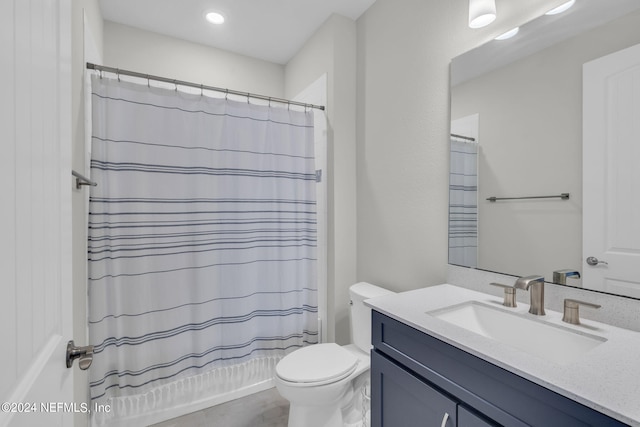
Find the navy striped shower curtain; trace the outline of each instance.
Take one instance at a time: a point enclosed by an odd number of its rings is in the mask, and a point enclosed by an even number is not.
[[[93,414],[94,425],[117,423],[174,405],[179,405],[270,379],[277,361],[293,349],[318,342],[316,270],[316,218],[313,113],[208,97],[94,76],[92,80],[92,131],[91,178],[99,184],[91,189],[89,215],[89,334],[96,351],[90,373],[90,392],[93,403],[110,403],[112,410],[105,414]]]
[[[449,230],[449,263],[452,264],[473,267],[477,267],[478,233],[478,143],[465,141],[452,137],[450,153]]]

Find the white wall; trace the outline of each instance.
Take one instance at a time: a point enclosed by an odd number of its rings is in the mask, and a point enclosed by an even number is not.
[[[449,63],[452,58],[560,4],[562,0],[541,0],[522,2],[497,0],[498,18],[492,25],[476,31],[467,27],[468,0],[435,1],[417,0],[378,0],[357,22],[358,63],[357,78],[358,93],[357,144],[357,278],[400,291],[445,282],[447,272],[448,155],[449,111]]]
[[[182,80],[212,86],[276,97],[282,97],[284,92],[284,66],[277,64],[178,39],[108,21],[104,23],[104,65],[168,78]]]
[[[479,268],[515,274],[540,274],[549,279],[553,271],[562,268],[580,269],[582,260],[582,65],[589,61],[640,42],[640,34],[634,30],[640,27],[640,13],[635,13],[563,42],[523,59],[459,85],[452,90],[452,120],[475,112],[480,114],[481,153],[479,165]],[[568,201],[549,200],[518,203],[491,203],[484,200],[491,196],[499,197],[560,194],[566,191],[572,195]]]
[[[356,93],[355,89],[356,67],[356,21],[334,14],[323,25],[305,44],[301,50],[290,60],[285,69],[285,97],[291,98],[326,72],[328,80],[327,106],[328,128],[328,172],[325,176],[328,180],[328,302],[328,339],[342,344],[349,343],[349,304],[348,287],[356,282],[356,132],[355,125]]]

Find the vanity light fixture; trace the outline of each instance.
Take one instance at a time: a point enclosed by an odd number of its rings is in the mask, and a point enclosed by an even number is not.
[[[573,6],[575,2],[575,0],[570,0],[566,2],[557,7],[552,9],[545,13],[547,15],[555,15],[563,12],[567,10]]]
[[[495,38],[495,40],[505,40],[514,37],[519,31],[519,27],[516,27],[502,34]]]
[[[223,15],[217,12],[206,12],[205,15],[206,20],[213,24],[218,25],[222,24],[226,21]]]
[[[469,28],[480,28],[488,25],[496,19],[496,9],[495,0],[469,0]]]

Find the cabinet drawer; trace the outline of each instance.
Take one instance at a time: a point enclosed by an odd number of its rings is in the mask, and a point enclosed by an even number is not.
[[[375,348],[475,410],[503,425],[512,426],[542,426],[546,427],[595,426],[625,426],[618,421],[490,363],[404,324],[379,313],[373,310],[372,317],[372,342]]]

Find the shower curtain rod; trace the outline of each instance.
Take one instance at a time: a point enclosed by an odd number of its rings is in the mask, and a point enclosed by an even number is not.
[[[173,84],[177,86],[184,86],[235,95],[290,105],[294,105],[309,108],[318,109],[324,111],[326,107],[319,105],[309,104],[295,101],[238,91],[222,88],[173,79],[156,76],[147,74],[110,67],[91,63],[86,64],[87,69],[108,72],[118,75],[123,75],[161,82]]]

